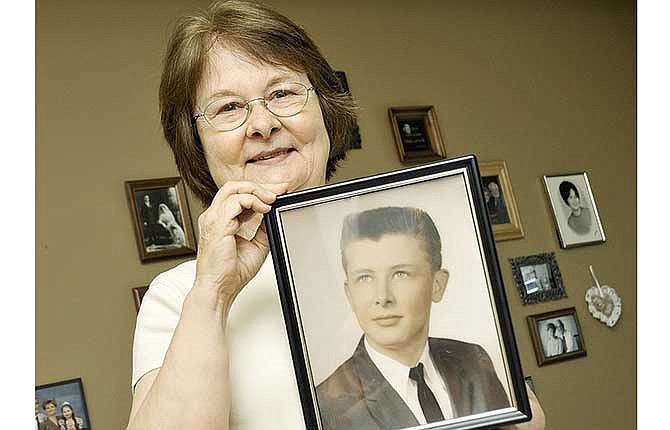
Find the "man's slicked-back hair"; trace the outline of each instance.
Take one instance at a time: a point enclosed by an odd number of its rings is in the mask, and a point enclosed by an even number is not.
[[[431,217],[423,210],[411,207],[382,207],[346,215],[342,229],[340,244],[342,264],[346,272],[347,266],[344,251],[347,245],[354,241],[366,239],[377,241],[385,234],[405,234],[419,239],[423,244],[425,251],[430,259],[431,269],[435,271],[440,270],[442,266],[441,241],[439,233]]]
[[[252,59],[264,64],[287,68],[299,73],[306,73],[318,96],[325,125],[330,141],[330,151],[326,169],[326,180],[335,172],[338,161],[343,160],[350,145],[351,132],[355,123],[355,107],[351,96],[343,91],[333,70],[306,32],[286,17],[268,7],[256,2],[244,0],[215,1],[206,9],[195,14],[183,17],[176,22],[165,55],[159,93],[159,101],[161,120],[164,135],[173,152],[178,170],[188,186],[205,205],[209,206],[218,189],[209,171],[204,152],[192,117],[196,114],[196,93],[205,73],[210,50],[218,46],[238,51]]]

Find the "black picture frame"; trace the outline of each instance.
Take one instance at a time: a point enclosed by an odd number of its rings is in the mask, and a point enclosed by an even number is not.
[[[40,423],[41,418],[48,419],[45,413],[44,403],[48,400],[56,402],[57,418],[64,421],[62,414],[62,408],[68,403],[76,418],[70,418],[79,421],[77,418],[81,419],[82,426],[81,430],[87,430],[91,429],[91,425],[84,393],[82,379],[80,378],[75,378],[37,386],[35,387],[35,395],[36,405],[40,406],[35,418]]]
[[[525,305],[567,298],[567,293],[564,286],[561,273],[554,252],[518,257],[508,259],[512,267],[514,279],[522,301]],[[532,272],[537,272],[537,276],[532,276]]]
[[[339,245],[340,220],[353,208],[366,209],[397,205],[419,208],[435,218],[435,225],[442,236],[450,218],[460,219],[463,225],[453,226],[446,232],[442,253],[449,262],[449,283],[456,279],[449,293],[455,297],[461,294],[475,298],[467,309],[450,298],[430,306],[451,306],[459,312],[426,311],[422,315],[430,314],[430,338],[452,329],[459,336],[442,336],[462,339],[484,353],[477,359],[470,356],[469,362],[488,363],[506,396],[507,405],[462,415],[460,407],[455,405],[457,418],[432,423],[431,429],[477,429],[531,420],[531,413],[493,236],[484,204],[479,171],[475,156],[471,155],[451,160],[445,160],[388,173],[338,183],[279,196],[265,220],[306,426],[308,430],[340,428],[327,419],[338,403],[331,403],[317,388],[337,366],[338,356],[346,359],[352,349],[344,349],[340,340],[346,337],[352,346],[359,339],[357,351],[364,343],[352,311],[342,304],[347,300],[337,277],[344,277],[340,266]],[[401,416],[398,405],[377,403],[382,415]],[[381,428],[402,429],[413,427],[400,420],[381,424]],[[473,382],[468,390],[485,390]],[[442,324],[445,318],[454,318],[455,324]],[[356,333],[349,337],[347,326],[352,326]],[[355,429],[358,424],[352,420],[349,426]],[[431,339],[428,348],[433,356]],[[480,336],[474,340],[466,336]]]
[[[587,355],[583,332],[574,307],[561,309],[528,316],[527,320],[537,362],[538,366],[542,366]],[[554,325],[553,332],[558,340],[560,337],[567,337],[569,341],[561,345],[561,342],[557,341],[552,344],[549,343],[549,337],[552,330],[547,328],[550,325]],[[557,328],[560,322],[563,327],[562,334]]]

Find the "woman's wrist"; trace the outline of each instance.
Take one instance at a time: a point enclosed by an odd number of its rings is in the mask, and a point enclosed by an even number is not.
[[[213,314],[210,317],[225,324],[234,298],[222,297],[217,288],[211,285],[207,285],[206,281],[196,281],[191,291],[187,295],[184,302],[184,308],[191,308],[199,314]]]

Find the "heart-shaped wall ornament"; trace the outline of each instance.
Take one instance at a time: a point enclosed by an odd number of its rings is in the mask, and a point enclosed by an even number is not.
[[[595,286],[591,286],[587,291],[585,297],[590,312],[594,317],[607,325],[612,328],[617,322],[621,314],[622,307],[622,303],[620,298],[614,289],[606,285],[600,285],[591,266],[589,267],[592,277],[596,284]]]

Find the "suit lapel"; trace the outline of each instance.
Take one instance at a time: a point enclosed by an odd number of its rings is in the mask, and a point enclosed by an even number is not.
[[[353,370],[361,381],[361,388],[367,404],[368,409],[379,425],[380,429],[384,430],[411,427],[420,425],[412,412],[399,395],[392,387],[373,363],[366,351],[362,338],[353,356]]]
[[[463,367],[448,349],[444,348],[440,348],[438,343],[429,338],[429,352],[449,391],[449,394],[454,412],[454,417],[471,415],[472,411],[472,407],[471,400],[466,391],[467,385],[467,380],[464,373]]]

